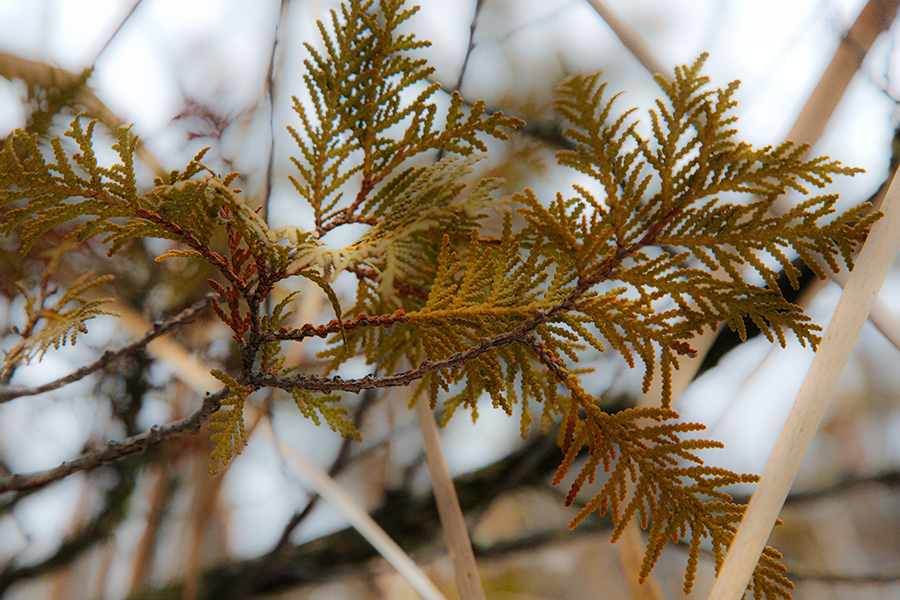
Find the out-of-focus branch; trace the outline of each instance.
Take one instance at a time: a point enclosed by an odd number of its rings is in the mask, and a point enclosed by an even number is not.
[[[379,555],[352,527],[343,530],[298,546],[288,545],[271,554],[254,559],[218,565],[203,573],[198,597],[203,600],[229,597],[228,592],[248,580],[253,583],[242,588],[246,597],[279,590],[304,583],[320,582],[344,573],[348,569],[358,569],[362,563]],[[553,431],[547,435],[534,438],[521,450],[478,471],[455,478],[454,483],[462,509],[466,514],[488,507],[496,498],[512,489],[544,485],[559,464],[559,451],[555,443],[557,433]],[[372,513],[372,517],[406,552],[411,553],[430,545],[441,530],[434,497],[430,494],[422,497],[412,497],[403,492],[394,492],[387,496],[381,506]],[[131,600],[176,600],[181,598],[181,582],[162,589],[147,590],[133,595]]]
[[[132,6],[126,14],[121,19],[117,27],[111,32],[106,41],[97,52],[93,61],[91,62],[92,66],[96,64],[97,61],[109,47],[122,30],[126,24],[131,18],[144,0],[135,0]]]
[[[217,392],[206,396],[200,408],[188,417],[165,425],[155,425],[145,432],[129,437],[123,441],[110,441],[100,448],[51,469],[25,474],[13,474],[0,478],[0,492],[23,490],[39,487],[66,477],[76,472],[87,471],[129,455],[143,453],[149,448],[163,442],[198,433],[201,427],[219,407],[222,400],[231,394],[226,387]]]
[[[149,508],[146,514],[146,522],[143,533],[135,551],[132,563],[134,568],[131,577],[130,592],[134,593],[144,587],[153,567],[153,558],[156,553],[166,509],[174,497],[174,493],[177,486],[177,479],[170,470],[170,466],[167,461],[165,464],[157,464],[152,467],[156,477],[150,496]]]
[[[83,75],[72,72],[40,62],[29,60],[0,51],[0,76],[10,80],[19,79],[44,88],[66,88],[70,86],[79,86],[74,98],[84,107],[91,118],[96,118],[113,132],[126,123],[108,108],[83,81]],[[162,165],[139,139],[135,152],[138,156],[156,176],[164,177],[167,173]]]
[[[55,390],[77,381],[103,368],[122,357],[143,349],[153,340],[195,320],[199,315],[208,310],[214,300],[213,294],[207,294],[204,298],[176,315],[162,321],[153,324],[152,328],[141,338],[115,351],[106,351],[96,360],[92,363],[76,370],[70,374],[39,386],[30,387],[13,385],[0,385],[0,404],[19,397],[30,396]]]
[[[277,92],[276,87],[276,64],[278,57],[278,48],[280,41],[280,31],[289,14],[290,6],[290,0],[281,0],[279,15],[275,24],[269,62],[264,83],[264,93],[268,100],[269,118],[269,132],[270,136],[266,171],[265,190],[262,206],[262,216],[268,220],[269,214],[268,207],[274,185],[275,151],[275,141],[276,137],[274,125],[275,117],[275,104]]]
[[[63,540],[59,547],[48,557],[34,564],[18,565],[15,558],[0,567],[0,598],[13,584],[40,577],[72,564],[97,544],[110,537],[128,514],[129,501],[134,490],[138,472],[138,463],[120,460],[112,468],[117,478],[115,485],[106,492],[103,508],[90,522]]]
[[[869,0],[866,4],[849,30],[841,39],[840,44],[830,63],[788,134],[787,139],[799,144],[813,145],[819,140],[832,115],[876,38],[890,27],[900,6],[900,0]]]
[[[588,0],[588,3],[606,23],[625,47],[653,77],[660,76],[671,79],[671,69],[664,66],[656,57],[649,43],[638,30],[602,0]]]
[[[352,524],[353,528],[397,570],[425,600],[446,600],[444,596],[415,563],[389,535],[332,479],[302,455],[286,444],[277,439],[269,421],[266,421],[268,427],[263,430],[264,434],[275,444],[280,452],[290,458],[292,462],[325,500]]]
[[[878,486],[888,488],[900,488],[900,471],[887,471],[870,475],[853,477],[838,481],[832,484],[818,488],[799,492],[792,492],[785,501],[785,505],[796,505],[815,502],[825,499],[833,498],[842,494],[853,492],[859,489]],[[749,502],[749,495],[734,495],[734,502],[745,504]]]
[[[81,523],[62,538],[58,547],[47,556],[37,561],[23,560],[21,556],[14,556],[0,567],[0,597],[14,584],[53,573],[57,574],[56,580],[61,589],[68,589],[67,580],[73,572],[65,573],[61,569],[71,566],[91,550],[109,539],[129,514],[129,504],[136,488],[138,476],[144,461],[133,459],[117,461],[96,478],[95,484],[114,475],[116,483],[104,489],[102,505],[89,519],[82,514],[78,519]],[[136,433],[135,418],[150,387],[145,377],[151,361],[146,357],[137,357],[121,368],[117,374],[121,379],[127,395],[114,404],[114,414],[124,427],[127,433]],[[94,497],[95,486],[89,478],[82,488],[83,499]],[[52,593],[53,597],[64,597],[57,593]],[[22,492],[13,496],[21,497]],[[83,512],[87,505],[82,505]]]
[[[439,440],[439,435],[432,412],[424,399],[420,399],[416,406],[417,418],[422,436],[434,494],[442,527],[444,531],[460,597],[466,600],[482,600],[486,598],[466,525],[453,482],[450,476]]]

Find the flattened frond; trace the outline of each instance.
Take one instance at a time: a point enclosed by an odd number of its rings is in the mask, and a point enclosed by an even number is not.
[[[214,369],[210,373],[227,387],[232,394],[222,400],[220,408],[212,416],[209,427],[214,448],[211,454],[209,472],[212,476],[217,473],[220,467],[229,463],[235,455],[239,455],[247,442],[247,438],[243,418],[243,409],[246,398],[253,390],[241,384],[219,369]]]
[[[85,293],[112,280],[112,275],[96,276],[95,272],[88,272],[72,282],[58,298],[50,297],[54,292],[43,285],[36,295],[20,283],[19,287],[26,301],[25,305],[27,326],[20,334],[23,338],[12,349],[4,353],[3,361],[0,365],[0,374],[20,363],[26,364],[35,358],[41,359],[50,348],[57,349],[68,344],[74,345],[78,335],[87,333],[87,321],[101,315],[117,316],[117,312],[103,308],[113,300],[109,298],[90,299]]]
[[[303,78],[309,93],[307,100],[294,99],[294,109],[301,121],[301,130],[289,128],[302,156],[292,159],[300,175],[292,180],[295,188],[314,210],[316,229],[321,232],[347,222],[373,223],[390,198],[376,189],[395,190],[404,183],[408,172],[394,173],[407,159],[428,150],[437,149],[465,156],[475,151],[486,152],[486,146],[479,136],[484,135],[502,139],[521,122],[498,113],[486,115],[483,102],[477,102],[467,112],[460,94],[452,93],[448,111],[442,126],[436,124],[437,105],[432,101],[441,86],[426,81],[434,70],[422,59],[413,57],[416,50],[429,46],[429,42],[399,32],[399,26],[417,12],[418,7],[404,9],[402,0],[380,0],[377,12],[372,1],[351,0],[332,13],[329,25],[318,23],[324,47],[319,49],[306,45],[311,57],[304,62],[307,70]],[[363,181],[355,198],[342,198],[341,188],[353,176],[360,176]]]

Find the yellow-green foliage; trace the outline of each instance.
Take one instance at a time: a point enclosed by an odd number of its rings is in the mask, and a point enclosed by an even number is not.
[[[301,131],[289,128],[303,156],[293,159],[301,178],[291,178],[296,189],[314,210],[316,231],[323,233],[346,222],[374,224],[387,211],[396,211],[398,199],[423,176],[423,170],[404,172],[378,193],[371,194],[377,185],[388,180],[407,159],[428,150],[439,149],[465,156],[477,149],[484,152],[487,148],[478,133],[506,139],[504,130],[515,126],[518,121],[498,114],[484,115],[484,102],[478,102],[466,112],[460,94],[452,93],[449,110],[436,124],[437,105],[429,102],[441,86],[426,81],[433,71],[423,59],[412,58],[408,53],[431,44],[398,32],[398,27],[416,12],[418,8],[404,9],[402,0],[381,0],[378,11],[373,9],[373,1],[350,0],[341,6],[340,13],[332,10],[331,35],[322,22],[318,24],[323,43],[323,52],[306,44],[312,58],[305,61],[304,81],[308,90],[311,109],[295,97],[294,107],[302,123]],[[342,202],[341,186],[357,173],[362,179],[358,192],[351,202]],[[416,95],[413,102],[404,99],[403,93]]]
[[[220,409],[213,414],[209,427],[214,448],[212,452],[209,472],[212,476],[217,473],[221,465],[229,463],[235,454],[240,454],[247,441],[243,418],[243,410],[245,401],[253,389],[238,382],[219,369],[214,369],[210,373],[225,385],[232,394],[223,400]]]
[[[67,344],[74,344],[79,333],[87,333],[86,321],[100,315],[118,316],[116,312],[104,309],[104,305],[112,301],[108,298],[88,299],[85,293],[112,280],[112,275],[97,276],[90,271],[72,282],[58,298],[54,297],[58,290],[50,284],[50,278],[58,262],[58,255],[52,260],[35,293],[19,281],[17,285],[25,301],[24,305],[26,324],[19,330],[13,330],[23,337],[21,341],[4,355],[0,368],[0,377],[4,377],[6,373],[20,363],[27,363],[36,356],[40,358],[52,347],[56,349]]]
[[[802,194],[856,171],[824,158],[804,159],[806,148],[789,143],[756,149],[740,141],[734,128],[735,84],[716,90],[700,72],[705,58],[675,70],[674,80],[657,79],[663,96],[649,113],[650,137],[640,136],[631,110],[617,115],[599,74],[575,75],[559,86],[556,110],[567,122],[572,149],[557,152],[558,161],[592,182],[543,199],[527,188],[505,200],[495,197],[501,181],[473,176],[486,151],[485,135],[503,140],[521,121],[485,112],[483,102],[468,105],[454,92],[443,114],[433,100],[440,88],[427,80],[432,71],[414,52],[429,44],[397,29],[415,12],[397,0],[349,1],[333,12],[330,27],[320,23],[321,50],[310,46],[304,79],[309,97],[293,100],[300,127],[289,129],[299,149],[293,186],[313,211],[313,221],[273,231],[232,185],[237,174],[219,175],[201,163],[203,153],[147,190],[138,190],[132,158],[136,140],[126,128],[116,132],[117,165],[102,168],[94,155],[94,124],[75,119],[66,133],[79,147],[70,155],[57,137],[43,150],[37,137],[13,131],[0,154],[0,232],[20,234],[24,253],[49,231],[85,245],[99,235],[110,255],[137,238],[158,237],[181,244],[163,255],[206,260],[221,276],[208,282],[219,297],[215,312],[231,329],[240,354],[239,373],[212,372],[231,392],[209,424],[214,444],[211,472],[231,460],[246,442],[241,409],[250,393],[269,386],[290,393],[303,415],[346,436],[359,437],[336,392],[414,384],[414,398],[426,394],[449,417],[463,407],[475,417],[481,396],[511,415],[519,404],[523,436],[531,425],[531,404],[542,404],[542,427],[560,422],[563,457],[555,482],[560,484],[582,452],[589,455],[569,488],[570,503],[601,468],[608,474],[600,490],[571,523],[573,527],[594,511],[613,515],[615,541],[632,518],[650,531],[642,575],[646,578],[669,539],[690,540],[684,589],[691,590],[702,540],[710,541],[719,566],[743,512],[720,488],[755,478],[704,465],[695,452],[720,444],[689,437],[703,426],[681,422],[669,407],[672,372],[700,330],[724,322],[744,336],[744,319],[751,319],[770,340],[785,344],[787,333],[815,348],[819,328],[782,296],[775,282],[779,266],[797,286],[794,253],[821,276],[817,255],[833,269],[849,265],[875,216],[864,205],[835,216],[833,195],[808,198],[780,218],[768,212],[777,198],[789,190]],[[630,365],[645,368],[644,389],[657,371],[663,382],[663,406],[608,414],[582,387],[574,365],[587,347],[618,351]],[[293,293],[265,312],[277,283],[296,277],[310,279],[326,293],[338,319],[293,329],[283,325]],[[325,372],[333,374],[348,360],[362,355],[379,373],[353,380],[297,372],[285,363],[282,344],[329,337]],[[78,293],[99,280],[84,276],[63,299],[76,301],[61,325],[25,332],[21,356],[69,341],[100,305],[79,300]],[[790,597],[776,551],[766,549],[749,587],[758,598]],[[346,248],[328,248],[319,238],[346,223],[366,225],[365,233]],[[345,270],[359,280],[351,309],[343,313],[330,281]],[[47,309],[31,294],[27,311],[49,319]],[[498,236],[487,216],[500,213],[503,226]],[[747,267],[762,277],[762,286],[747,281]],[[744,194],[740,204],[722,200],[725,195]],[[426,151],[445,155],[429,162]]]

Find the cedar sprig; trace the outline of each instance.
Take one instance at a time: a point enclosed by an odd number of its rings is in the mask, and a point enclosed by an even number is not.
[[[36,290],[30,289],[20,282],[16,284],[24,299],[25,323],[21,328],[13,328],[13,333],[21,336],[21,340],[4,354],[0,369],[0,379],[8,380],[13,370],[20,364],[26,364],[36,357],[40,359],[51,347],[57,349],[67,344],[74,345],[78,335],[88,333],[86,322],[100,315],[117,316],[116,312],[104,307],[113,300],[109,298],[91,298],[89,292],[111,281],[114,277],[110,275],[97,275],[93,272],[86,273],[75,280],[60,294],[56,286],[51,283],[50,278],[55,270],[60,257],[58,252],[49,265]]]
[[[243,410],[246,399],[255,389],[242,384],[219,369],[213,369],[210,374],[223,383],[231,394],[222,398],[220,407],[212,416],[209,424],[210,438],[214,446],[212,451],[209,472],[212,475],[216,474],[221,466],[227,465],[235,455],[241,454],[243,448],[247,443],[247,437],[243,417]]]
[[[513,197],[521,207],[504,217],[500,238],[485,233],[488,209],[507,206],[495,197],[500,181],[471,177],[486,148],[483,136],[503,139],[519,123],[476,104],[466,111],[459,95],[452,93],[446,115],[438,115],[430,67],[414,53],[428,44],[399,29],[416,12],[397,0],[347,0],[321,29],[322,47],[311,47],[304,80],[309,95],[293,104],[301,126],[290,130],[300,150],[294,186],[314,213],[308,231],[296,225],[274,232],[232,186],[237,174],[221,176],[202,165],[202,152],[182,170],[156,180],[149,191],[139,192],[133,158],[136,140],[125,127],[116,133],[117,164],[101,167],[94,152],[94,124],[75,119],[66,134],[79,149],[71,154],[56,137],[46,159],[35,136],[14,131],[0,154],[0,232],[20,231],[26,251],[53,228],[82,243],[99,236],[113,254],[135,238],[157,237],[181,244],[161,257],[201,258],[215,267],[223,279],[209,280],[222,302],[213,306],[240,346],[241,372],[237,378],[215,369],[229,394],[212,418],[212,471],[231,460],[247,442],[241,411],[250,393],[266,385],[290,391],[302,415],[350,437],[359,436],[333,392],[418,383],[414,397],[427,393],[434,407],[444,397],[445,419],[464,406],[476,417],[481,395],[509,414],[520,404],[523,436],[531,423],[528,402],[542,403],[542,426],[560,417],[563,459],[555,482],[561,482],[585,448],[589,454],[570,487],[568,501],[593,482],[601,465],[609,477],[572,525],[596,510],[613,514],[615,540],[632,517],[650,531],[642,574],[645,578],[670,538],[691,539],[684,589],[691,590],[701,542],[709,538],[719,566],[742,512],[720,488],[754,479],[703,465],[696,452],[719,444],[688,437],[702,427],[678,421],[668,405],[679,356],[696,354],[690,343],[701,329],[724,321],[744,336],[744,318],[752,320],[768,338],[784,344],[788,333],[815,347],[818,328],[777,291],[774,261],[797,283],[790,257],[795,252],[816,271],[816,254],[830,267],[849,266],[874,217],[862,206],[834,218],[834,196],[811,197],[781,218],[768,215],[776,199],[790,190],[804,194],[854,171],[826,158],[805,159],[806,148],[791,144],[755,149],[735,139],[737,82],[717,91],[701,73],[705,57],[676,70],[673,81],[658,79],[664,96],[649,113],[650,137],[642,137],[630,110],[619,114],[598,74],[573,76],[560,87],[556,108],[567,122],[572,148],[559,152],[557,161],[592,180],[546,202],[528,189]],[[580,386],[574,364],[588,345],[600,351],[617,350],[631,366],[645,366],[644,391],[659,367],[664,407],[607,414]],[[322,380],[284,366],[281,343],[332,334],[333,344],[323,355],[331,374],[352,356],[362,355],[387,375],[344,382],[338,375]],[[336,318],[329,324],[284,328],[290,295],[265,316],[264,303],[279,282],[295,275],[311,280],[327,294]],[[756,594],[774,598],[790,595],[777,552],[766,550],[750,585]],[[318,238],[350,222],[369,227],[354,245],[328,249]],[[330,282],[344,270],[359,277],[354,306],[344,313]],[[88,306],[55,341],[72,340],[96,306]],[[428,167],[413,159],[432,149],[450,154]],[[42,297],[30,301],[31,323],[47,304]],[[744,265],[758,272],[765,286],[748,283]],[[723,202],[725,193],[747,196],[743,203]],[[223,256],[213,246],[223,233],[228,247]]]
[[[600,465],[608,475],[601,488],[573,519],[569,527],[574,528],[592,513],[609,514],[615,526],[610,541],[617,541],[631,520],[636,519],[649,535],[640,573],[641,582],[648,577],[669,541],[689,540],[689,554],[685,572],[684,591],[687,595],[693,589],[702,540],[711,540],[719,568],[723,551],[730,545],[746,508],[733,503],[723,488],[740,483],[755,483],[758,476],[738,474],[725,469],[704,465],[696,451],[723,447],[721,443],[710,440],[684,438],[688,434],[704,430],[703,424],[675,422],[679,415],[670,409],[658,408],[628,409],[613,415],[598,410],[596,402],[570,377],[565,381],[573,400],[563,433],[564,459],[553,481],[556,485],[563,481],[582,449],[587,448],[590,454],[570,486],[565,503],[571,504],[586,485],[594,483]],[[793,585],[784,575],[785,567],[779,562],[781,555],[768,547],[754,573],[748,588],[756,597],[789,598]]]
[[[422,58],[413,58],[412,53],[431,44],[399,31],[399,27],[417,11],[419,7],[403,8],[403,0],[379,0],[378,11],[373,10],[374,1],[350,0],[331,12],[330,28],[318,22],[323,46],[320,50],[306,44],[311,57],[305,61],[304,81],[308,92],[308,101],[294,100],[294,109],[301,121],[301,129],[288,128],[300,150],[301,157],[292,159],[300,175],[291,179],[297,191],[313,209],[316,230],[320,235],[345,223],[375,224],[385,201],[390,206],[396,197],[376,193],[381,183],[388,186],[397,169],[410,158],[427,150],[440,149],[465,156],[476,150],[484,152],[488,149],[479,136],[484,135],[502,139],[522,121],[497,113],[487,115],[480,100],[466,112],[461,96],[453,92],[445,118],[436,119],[437,107],[432,98],[440,88],[439,84],[426,82],[433,71]],[[345,183],[357,174],[362,180],[354,197],[345,199],[341,190]]]
[[[340,394],[318,394],[306,390],[297,389],[290,391],[294,401],[302,415],[312,421],[316,426],[320,426],[323,420],[331,430],[346,438],[361,441],[361,434],[353,422],[347,415],[347,409],[340,405]]]

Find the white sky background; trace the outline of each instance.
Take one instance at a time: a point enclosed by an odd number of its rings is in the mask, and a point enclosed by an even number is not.
[[[185,94],[207,102],[226,113],[238,114],[266,103],[262,90],[279,3],[272,0],[146,0],[100,59],[91,83],[99,98],[129,123],[168,168],[181,168],[206,141],[185,142],[182,130],[171,127],[171,119],[181,111]],[[693,61],[703,50],[711,53],[705,71],[717,86],[741,78],[739,129],[744,139],[756,145],[780,143],[863,3],[857,0],[620,1],[610,3],[647,36],[661,61],[670,66]],[[649,107],[657,92],[653,83],[586,3],[580,0],[486,0],[461,93],[469,99],[485,98],[493,108],[510,97],[548,104],[554,82],[566,72],[606,69],[613,90],[628,90],[620,105]],[[758,339],[728,357],[725,367],[696,383],[683,403],[683,417],[716,424],[712,435],[726,442],[727,450],[708,457],[716,463],[743,472],[759,472],[811,360],[811,352],[792,343],[756,369],[771,347]],[[869,197],[885,176],[897,106],[880,88],[887,87],[900,97],[900,83],[891,88],[891,75],[900,80],[892,33],[878,41],[815,151],[866,169],[866,174],[835,183],[847,206]],[[132,3],[109,0],[0,0],[0,50],[77,71],[88,65]],[[305,498],[292,483],[282,480],[270,452],[252,444],[229,475],[229,489],[235,509],[233,541],[243,555],[268,550],[286,519]],[[65,430],[74,418],[100,419],[84,396],[65,402],[22,398],[0,408],[0,442],[6,450],[25,441],[13,431],[28,428],[36,447],[47,448],[46,439],[58,440],[45,455],[22,457],[25,470],[55,466],[81,444],[78,431]],[[284,182],[293,148],[282,132],[285,124],[298,122],[290,108],[290,94],[301,94],[302,42],[311,39],[314,19],[323,17],[335,3],[294,1],[290,17],[282,31],[280,93],[276,107],[277,175]],[[455,83],[464,54],[474,2],[425,0],[411,27],[419,37],[435,42],[427,54],[446,88]],[[484,408],[475,427],[462,414],[446,432],[446,447],[453,470],[468,470],[488,461],[483,457],[508,450],[515,442],[519,423]],[[270,139],[266,110],[242,120],[226,137],[222,155],[233,157],[236,168],[252,175],[247,190],[260,189]],[[38,495],[42,504],[17,515],[33,539],[16,547],[36,556],[50,548],[70,510],[75,486],[65,485],[53,494]],[[873,331],[865,331],[861,344],[866,353],[857,359],[884,375],[883,388],[897,387],[898,353]],[[872,470],[900,460],[900,444],[888,440],[900,437],[897,419],[870,433],[885,444],[872,450]],[[18,85],[0,81],[0,132],[23,125]],[[304,451],[326,465],[337,444],[330,432],[307,429]],[[273,219],[281,224],[302,220],[288,186],[279,184],[272,202]],[[809,308],[814,319],[825,327],[839,295],[830,288]],[[42,380],[67,371],[67,362],[51,359],[22,375]],[[895,309],[900,308],[900,283],[890,281],[884,295]],[[302,533],[340,525],[340,518],[330,515]],[[847,391],[862,387],[860,376],[845,377]],[[547,189],[566,190],[564,181],[547,181]],[[0,539],[11,532],[8,521],[0,526]]]

